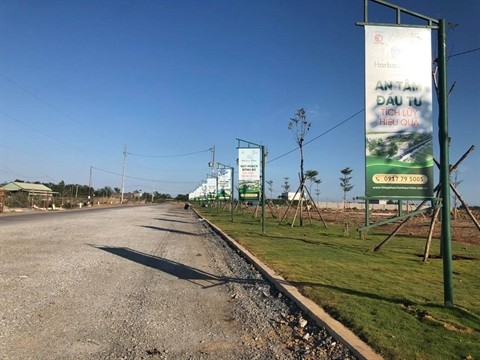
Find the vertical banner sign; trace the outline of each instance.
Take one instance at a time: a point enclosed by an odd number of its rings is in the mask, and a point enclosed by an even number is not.
[[[260,148],[239,148],[239,155],[238,159],[239,171],[239,179],[238,183],[239,197],[240,200],[260,200]]]
[[[207,198],[208,193],[207,184],[206,182],[202,182],[201,187],[201,194],[200,196],[201,200],[206,200]]]
[[[207,178],[207,199],[212,200],[216,198],[217,190],[217,179],[215,178]]]
[[[218,171],[218,194],[217,196],[219,200],[229,200],[231,196],[232,192],[231,186],[232,180],[232,170],[229,168],[219,168]]]
[[[420,198],[431,197],[433,192],[432,103],[432,86],[431,71],[432,61],[430,29],[420,28],[377,26],[366,25],[365,30],[365,68],[366,104],[365,108],[366,134],[366,197],[406,198],[411,197]]]
[[[200,186],[202,185],[198,186],[194,193],[194,196],[195,200],[201,200],[202,198],[202,186]]]

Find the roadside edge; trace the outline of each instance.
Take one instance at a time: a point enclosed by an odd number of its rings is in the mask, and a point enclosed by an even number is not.
[[[333,318],[318,305],[311,300],[302,295],[297,288],[277,274],[254,255],[228,235],[220,228],[202,216],[192,208],[196,215],[208,224],[211,229],[225,240],[253,264],[258,271],[266,278],[281,292],[289,298],[315,321],[317,325],[325,327],[330,334],[338,341],[344,344],[358,359],[365,360],[383,360],[383,358],[349,329],[341,323]]]

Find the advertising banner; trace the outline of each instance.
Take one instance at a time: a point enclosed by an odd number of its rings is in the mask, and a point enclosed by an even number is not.
[[[200,198],[201,200],[205,200],[207,199],[208,191],[207,184],[206,182],[202,182],[200,189]]]
[[[432,115],[432,72],[431,29],[420,28],[378,26],[366,25],[365,30],[365,79],[366,163],[366,197],[406,198],[411,197],[420,198],[431,197],[433,193],[433,180]]]
[[[202,198],[202,186],[198,186],[193,192],[189,194],[189,200],[201,200]]]
[[[217,179],[215,178],[207,178],[207,183],[206,181],[207,187],[207,198],[211,200],[216,198],[217,190]]]
[[[261,171],[260,152],[260,148],[239,148],[238,167],[239,165],[239,179],[238,183],[239,197],[240,200],[260,200],[260,175]]]
[[[219,200],[228,200],[231,198],[232,190],[232,169],[228,168],[219,168],[218,171],[218,194],[217,196]]]

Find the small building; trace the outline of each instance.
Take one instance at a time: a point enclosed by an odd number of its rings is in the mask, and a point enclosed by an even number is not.
[[[295,201],[293,200],[299,201],[300,199],[301,194],[298,190],[298,192],[284,192],[281,194],[281,198],[283,199],[287,199],[290,201]],[[305,199],[307,195],[304,192],[304,199]]]
[[[4,190],[6,199],[9,195],[20,194],[22,193],[26,195],[29,204],[33,205],[35,203],[41,202],[46,205],[53,200],[53,196],[54,192],[49,188],[42,184],[29,183],[16,181],[15,182],[11,182],[1,187],[0,186],[0,190]]]
[[[29,183],[21,182],[11,182],[0,188],[8,192],[26,192],[30,195],[38,195],[53,194],[53,190],[42,184]]]

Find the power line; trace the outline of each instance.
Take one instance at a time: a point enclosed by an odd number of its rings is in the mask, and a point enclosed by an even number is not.
[[[47,133],[40,130],[30,125],[25,122],[18,119],[8,114],[3,111],[0,111],[0,114],[26,127],[31,129],[44,136],[58,143],[66,146],[82,154],[84,150],[79,150],[79,149],[72,146],[71,144],[59,139],[52,136]]]
[[[40,97],[28,89],[17,82],[13,80],[4,74],[0,72],[0,77],[1,77],[17,87],[26,93],[37,100],[58,113],[64,117],[81,128],[85,128],[85,124],[77,120],[72,116],[68,114],[57,106],[55,106]],[[113,139],[109,134],[97,129],[95,133],[96,135],[100,134],[102,138],[106,138]]]
[[[92,170],[93,169],[107,173],[118,176],[123,176],[120,174],[116,173],[106,170],[95,167],[92,166]]]
[[[342,121],[312,139],[304,143],[304,145],[307,145],[321,137],[332,131],[347,122],[355,117],[359,114],[363,112],[365,109],[363,109],[359,111]],[[266,162],[269,163],[275,161],[299,149],[299,147],[297,147],[275,158],[268,161]]]
[[[22,125],[35,131],[44,136],[56,141],[61,142],[61,141],[40,130],[8,114],[2,111],[0,111],[0,114],[7,117],[12,120]],[[62,143],[65,144],[67,143]]]
[[[47,175],[35,176],[28,176],[23,174],[19,174],[19,173],[4,166],[0,166],[0,174],[4,175],[7,174],[11,175],[16,178],[19,179],[33,179],[38,182],[38,179],[45,179],[45,178],[53,182],[54,181],[58,181],[54,179]]]
[[[478,51],[480,51],[480,47],[478,48],[477,48],[466,51],[458,53],[448,56],[448,58],[450,58],[462,55],[473,52]]]
[[[44,100],[15,81],[4,75],[4,74],[0,73],[0,77],[1,76],[5,79],[19,88],[40,102],[49,107],[78,125],[82,127],[82,124],[69,115],[64,112],[55,106]]]
[[[122,174],[121,174],[106,170],[95,167],[92,166],[92,170],[93,169],[104,172],[110,174],[118,176],[122,176]],[[127,178],[139,180],[152,182],[156,180],[151,179],[141,178],[140,177],[124,176]]]
[[[356,116],[365,110],[366,109],[362,109],[343,121],[337,124],[331,128],[319,135],[308,141],[304,143],[305,146],[330,132],[336,128],[342,125]],[[480,48],[475,48],[470,50],[454,54],[449,56],[449,58],[455,57],[458,56],[463,55],[477,51],[480,51]],[[293,152],[297,151],[300,148],[298,147],[295,148],[275,158],[268,161],[266,162],[268,163],[272,162],[281,158]]]
[[[179,183],[188,184],[195,183],[197,182],[189,181],[165,181],[154,179],[149,179],[137,177],[129,176],[125,175],[126,178],[138,180],[153,182],[158,183]],[[106,170],[95,167],[92,166],[92,170],[93,169],[106,173],[118,176],[122,176],[122,174],[121,174]]]
[[[199,151],[190,153],[173,155],[153,155],[137,154],[129,152],[126,153],[129,155],[141,157],[149,157],[164,158],[181,157],[193,155],[206,152],[211,151],[211,147],[210,149],[204,150]]]
[[[331,128],[321,134],[306,142],[305,143],[304,145],[307,145],[315,140],[332,131],[338,127],[342,125],[352,119],[356,116],[364,111],[366,109],[362,109],[349,117],[343,121],[337,124]]]
[[[133,168],[138,169],[142,169],[158,171],[165,172],[185,172],[200,171],[204,171],[204,169],[198,168],[184,168],[180,169],[164,168],[147,167],[143,166],[134,165],[130,164],[129,168],[131,169]]]

